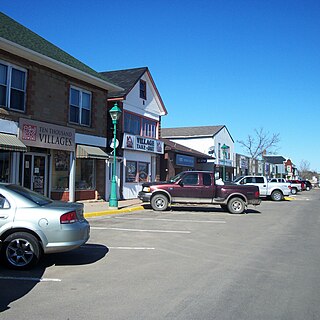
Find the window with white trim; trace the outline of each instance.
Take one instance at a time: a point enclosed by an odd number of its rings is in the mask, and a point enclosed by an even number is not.
[[[12,110],[24,112],[25,111],[26,91],[26,80],[27,72],[26,70],[4,62],[0,62],[0,106],[8,108]]]
[[[90,126],[91,122],[91,104],[92,96],[91,92],[78,88],[74,87],[70,87],[70,101],[69,122],[74,123],[86,126]]]
[[[140,115],[130,113],[128,112],[124,112],[124,132],[131,134],[147,137],[152,138],[156,138],[157,136],[157,121],[143,117],[139,116]]]

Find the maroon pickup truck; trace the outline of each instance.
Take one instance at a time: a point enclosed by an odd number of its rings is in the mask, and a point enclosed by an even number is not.
[[[139,199],[145,202],[150,202],[153,210],[160,211],[166,210],[170,204],[177,203],[200,204],[205,204],[220,205],[222,209],[227,210],[231,213],[243,213],[247,205],[259,205],[261,201],[259,198],[259,189],[257,186],[229,184],[223,185],[216,185],[214,177],[214,173],[207,171],[183,171],[169,181],[165,182],[159,182],[143,183],[142,188],[138,195]]]

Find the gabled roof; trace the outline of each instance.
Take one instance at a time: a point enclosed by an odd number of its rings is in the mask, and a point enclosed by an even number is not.
[[[192,138],[209,137],[213,137],[224,128],[227,130],[232,140],[233,140],[228,130],[225,125],[220,125],[216,126],[210,126],[188,127],[166,128],[161,128],[161,137],[166,138]]]
[[[180,152],[186,154],[199,157],[208,159],[213,158],[213,159],[215,158],[207,154],[202,153],[198,151],[187,147],[172,141],[168,139],[163,138],[159,139],[164,142],[165,146],[165,150],[172,150]]]
[[[99,73],[107,80],[111,82],[116,84],[124,89],[124,90],[116,92],[113,93],[110,97],[114,98],[118,97],[122,97],[128,94],[133,88],[136,84],[141,78],[148,69],[147,67],[140,67],[142,68],[137,68],[121,70],[109,71]]]
[[[286,160],[287,159],[282,156],[276,155],[271,155],[267,156],[263,156],[263,158],[264,158],[266,162],[273,164],[283,164]]]
[[[164,114],[167,114],[167,111],[165,107],[161,97],[159,93],[149,70],[148,67],[141,67],[139,68],[135,68],[120,70],[109,71],[101,72],[101,74],[106,80],[111,82],[115,84],[124,89],[113,93],[109,95],[109,98],[114,99],[121,98],[125,99],[127,95],[134,87],[146,72],[148,76],[159,100],[162,109]]]
[[[122,89],[113,84],[106,81],[99,73],[59,48],[35,33],[4,14],[0,11],[0,38],[1,48],[7,51],[27,59],[38,63],[80,79],[104,88],[108,90],[118,90]]]

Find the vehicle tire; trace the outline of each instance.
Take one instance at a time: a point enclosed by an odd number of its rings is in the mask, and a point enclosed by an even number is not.
[[[228,211],[228,206],[224,204],[221,204],[220,206],[223,211]]]
[[[153,210],[158,211],[165,211],[168,207],[169,203],[168,199],[165,195],[161,194],[155,194],[151,199],[151,206]]]
[[[308,185],[306,188],[306,191],[310,191],[310,187]]]
[[[24,232],[17,232],[8,236],[4,241],[0,253],[1,259],[8,268],[19,270],[24,270],[29,269],[37,264],[41,256],[41,251],[40,244],[36,237],[28,233]]]
[[[243,200],[240,198],[236,197],[229,200],[229,201],[227,206],[228,210],[231,214],[240,214],[244,212],[245,208],[245,204]]]
[[[283,198],[283,193],[279,190],[274,190],[271,195],[271,199],[274,201],[282,201],[284,197]]]
[[[293,195],[297,194],[297,188],[293,188],[292,187],[291,192]]]

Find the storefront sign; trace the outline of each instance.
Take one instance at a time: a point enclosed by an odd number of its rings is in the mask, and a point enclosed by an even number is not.
[[[178,165],[188,167],[194,167],[195,162],[195,158],[191,156],[181,155],[182,154],[177,154],[176,157],[176,165]]]
[[[19,125],[19,138],[25,145],[30,146],[44,148],[61,150],[70,151],[75,151],[75,130],[71,128],[60,126],[28,119],[20,118]]]
[[[154,153],[163,154],[164,152],[164,144],[163,142],[159,140],[132,135],[125,133],[123,137],[123,148],[126,149],[131,149],[131,150],[147,152]]]

